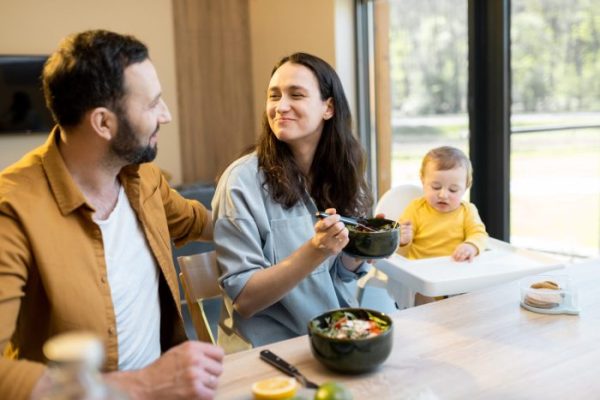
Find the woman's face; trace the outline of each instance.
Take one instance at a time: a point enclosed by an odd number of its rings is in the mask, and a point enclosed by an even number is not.
[[[272,76],[269,84],[267,96],[266,111],[269,124],[276,137],[293,148],[308,146],[315,148],[319,141],[325,120],[331,118],[334,112],[332,98],[322,101],[317,79],[311,70],[302,65],[288,62],[278,68]]]

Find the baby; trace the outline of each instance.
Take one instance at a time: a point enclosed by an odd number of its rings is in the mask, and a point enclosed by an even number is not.
[[[426,154],[422,162],[420,173],[423,189],[423,196],[412,201],[405,210],[399,220],[401,227],[401,238],[398,253],[410,259],[418,259],[451,255],[455,261],[470,261],[485,249],[488,237],[475,205],[461,199],[472,184],[472,166],[466,155],[459,149],[447,146],[434,148]]]

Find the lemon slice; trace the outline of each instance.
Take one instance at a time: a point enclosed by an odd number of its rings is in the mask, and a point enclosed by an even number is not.
[[[297,390],[297,384],[295,378],[289,377],[275,377],[256,382],[252,385],[252,389],[255,399],[262,400],[269,400],[286,399],[294,396]]]

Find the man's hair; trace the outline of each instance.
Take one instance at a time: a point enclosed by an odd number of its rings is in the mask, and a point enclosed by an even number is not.
[[[431,163],[435,166],[436,170],[448,170],[460,167],[464,167],[466,171],[466,188],[470,188],[472,184],[472,166],[470,161],[464,152],[457,148],[449,146],[442,146],[431,150],[426,154],[422,161],[420,172],[421,179],[425,178],[424,177],[426,166]]]
[[[307,180],[295,162],[291,151],[287,144],[277,139],[270,127],[266,113],[263,117],[263,128],[257,146],[259,165],[265,175],[266,180],[265,184],[273,200],[288,208],[293,206],[304,197],[307,189],[319,209],[334,208],[341,214],[365,216],[369,211],[373,201],[365,179],[366,160],[361,145],[352,133],[351,114],[340,79],[334,69],[325,61],[315,56],[304,53],[295,53],[280,60],[272,70],[271,76],[285,63],[301,65],[309,69],[315,76],[319,86],[321,100],[332,99],[334,112],[332,117],[324,122],[323,130],[310,169],[310,187],[307,187]]]
[[[62,126],[74,126],[80,122],[85,112],[96,107],[105,107],[116,110],[125,93],[124,80],[124,69],[130,65],[148,59],[148,50],[145,45],[133,37],[103,30],[91,30],[67,36],[61,43],[59,47],[47,60],[42,75],[43,87],[46,104],[50,110],[56,123]]]

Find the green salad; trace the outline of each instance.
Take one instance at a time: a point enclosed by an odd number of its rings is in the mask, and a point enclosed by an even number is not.
[[[332,338],[341,339],[363,339],[376,336],[389,329],[389,325],[387,321],[377,317],[367,311],[368,319],[360,318],[355,315],[351,312],[345,311],[337,311],[325,318],[324,324],[318,320],[313,320],[311,323],[313,331]]]

